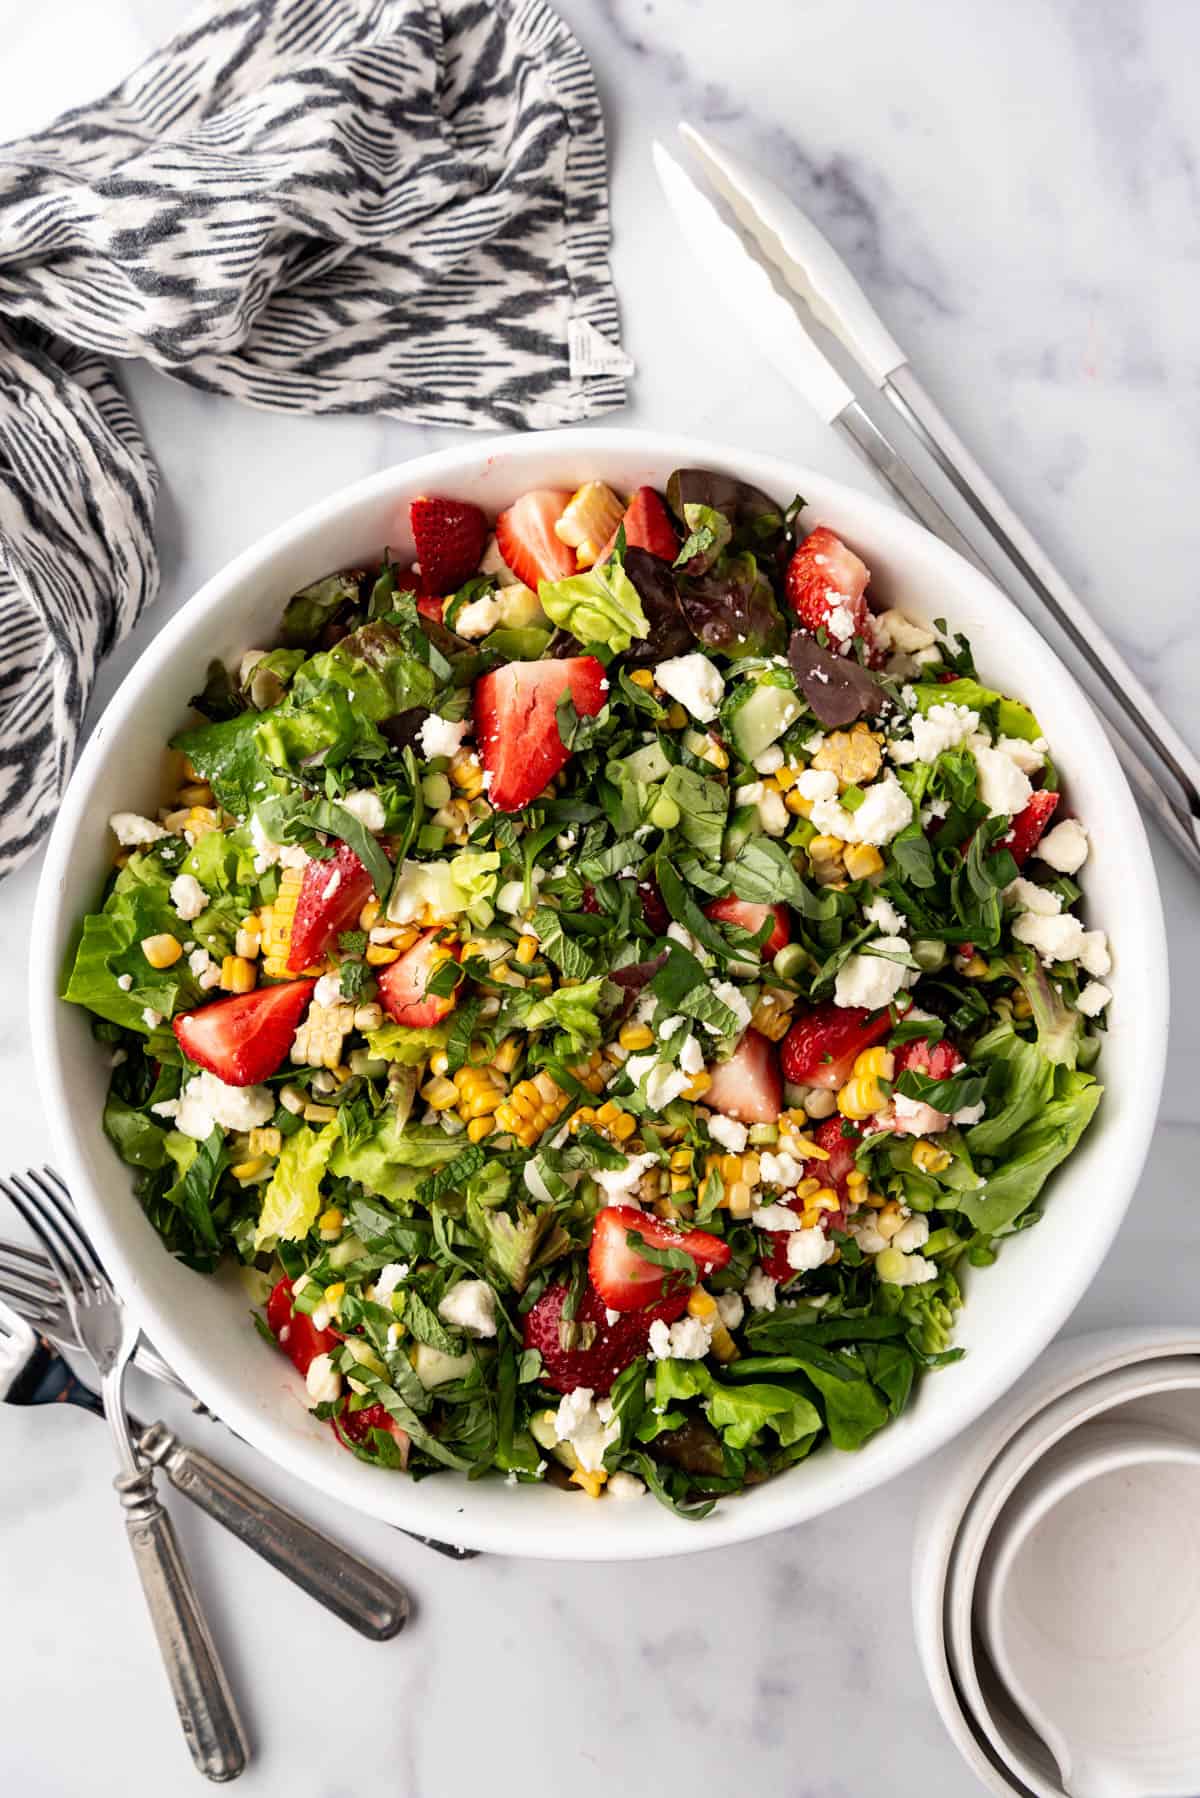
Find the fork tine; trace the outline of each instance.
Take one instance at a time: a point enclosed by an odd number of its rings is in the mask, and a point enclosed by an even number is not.
[[[33,1325],[48,1329],[60,1324],[61,1314],[57,1305],[40,1294],[25,1290],[0,1274],[0,1305],[6,1304]]]
[[[44,1258],[20,1245],[0,1239],[0,1281],[7,1275],[21,1280],[30,1285],[40,1287],[48,1298],[56,1298],[60,1292],[60,1287],[52,1269]]]
[[[65,1292],[81,1298],[86,1302],[90,1285],[82,1278],[76,1256],[70,1243],[63,1235],[53,1216],[46,1217],[40,1203],[21,1182],[19,1176],[0,1177],[0,1189],[13,1205],[42,1246]]]
[[[106,1284],[107,1277],[99,1257],[75,1211],[68,1190],[63,1182],[49,1167],[26,1169],[25,1178],[54,1213],[78,1247],[80,1264],[90,1277]]]

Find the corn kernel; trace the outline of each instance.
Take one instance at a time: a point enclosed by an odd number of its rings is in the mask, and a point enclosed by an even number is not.
[[[400,951],[394,947],[378,944],[369,944],[365,952],[365,960],[368,965],[375,967],[387,966],[399,959]]]
[[[512,1071],[519,1057],[521,1047],[519,1038],[515,1035],[508,1035],[498,1044],[491,1065],[500,1072],[507,1073]]]
[[[258,930],[251,930],[240,926],[235,935],[234,946],[236,955],[244,959],[254,960],[260,954],[261,940]]]
[[[752,1209],[752,1189],[748,1183],[740,1179],[732,1182],[726,1189],[725,1204],[733,1217],[747,1217]]]
[[[310,1102],[305,1104],[302,1115],[306,1121],[317,1123],[326,1123],[334,1121],[338,1115],[335,1107]]]
[[[175,964],[180,958],[183,952],[181,943],[170,932],[146,937],[141,942],[142,953],[150,966],[156,969],[165,969]]]
[[[522,934],[516,946],[515,959],[520,965],[528,965],[537,957],[539,949],[539,943],[537,938],[530,934]]]
[[[364,904],[358,916],[358,928],[367,932],[377,923],[381,910],[380,903],[377,897],[371,897]]]
[[[894,1055],[883,1046],[875,1046],[862,1052],[857,1056],[853,1065],[854,1076],[892,1079],[894,1072]]]
[[[345,1221],[343,1212],[337,1206],[330,1206],[320,1216],[318,1220],[318,1229],[323,1238],[332,1239],[341,1233]]]
[[[223,990],[236,994],[244,994],[254,989],[257,977],[257,971],[254,963],[242,956],[234,955],[224,957],[221,967],[220,985]]]
[[[281,1088],[279,1094],[279,1100],[284,1109],[293,1115],[301,1115],[307,1102],[307,1096],[303,1089],[297,1086],[289,1084]]]
[[[382,1007],[376,1002],[368,1002],[358,1006],[354,1013],[354,1028],[365,1034],[379,1029],[383,1021]]]
[[[684,1172],[691,1169],[694,1157],[692,1149],[683,1147],[672,1152],[669,1162],[671,1170],[677,1172]]]
[[[324,1289],[324,1301],[331,1306],[336,1307],[344,1297],[346,1292],[346,1281],[339,1280],[332,1283]]]
[[[182,785],[177,796],[179,805],[186,807],[212,807],[214,796],[211,786],[203,780]]]
[[[468,1139],[473,1145],[482,1141],[495,1130],[495,1117],[488,1115],[482,1115],[474,1118],[467,1124],[467,1132]]]
[[[581,1487],[592,1499],[599,1499],[608,1478],[607,1473],[603,1468],[593,1472],[577,1467],[570,1475],[571,1482]]]
[[[631,1052],[647,1049],[653,1045],[655,1039],[652,1031],[644,1024],[627,1024],[619,1031],[618,1040],[621,1047]]]
[[[244,1184],[254,1180],[267,1169],[269,1164],[267,1158],[262,1156],[255,1156],[236,1164],[231,1167],[232,1174],[240,1183]]]
[[[854,1076],[837,1093],[837,1108],[844,1117],[859,1121],[864,1120],[883,1108],[885,1102],[885,1095],[873,1076]]]
[[[651,690],[655,684],[652,672],[645,668],[640,668],[631,672],[629,677],[632,683],[645,690]]]
[[[279,1156],[282,1145],[282,1137],[279,1129],[272,1127],[254,1127],[249,1132],[248,1146],[251,1155]]]
[[[869,879],[883,870],[883,859],[876,848],[870,845],[850,844],[845,847],[844,859],[847,874],[852,880]]]
[[[710,736],[705,748],[701,753],[701,758],[719,771],[727,770],[729,766],[729,754],[722,745]]]
[[[420,1096],[436,1111],[446,1110],[457,1105],[459,1096],[457,1087],[448,1079],[441,1077],[435,1077],[420,1088]]]
[[[712,1076],[704,1069],[692,1076],[690,1084],[683,1091],[682,1096],[691,1101],[697,1101],[707,1092],[712,1083]]]
[[[962,970],[963,974],[968,978],[979,978],[987,975],[989,968],[988,962],[981,956],[976,953],[967,960]]]
[[[812,802],[793,787],[785,792],[784,803],[789,813],[795,816],[808,817],[811,811]]]
[[[913,1165],[920,1171],[930,1175],[936,1175],[943,1171],[950,1165],[952,1157],[946,1149],[927,1141],[922,1140],[915,1143],[912,1152]]]
[[[785,763],[776,772],[772,778],[780,791],[785,793],[793,787],[798,779],[800,770]]]

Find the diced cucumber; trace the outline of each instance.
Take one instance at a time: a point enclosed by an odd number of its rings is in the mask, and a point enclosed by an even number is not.
[[[751,763],[782,735],[800,714],[801,706],[795,690],[763,681],[732,714],[730,730],[739,755]]]
[[[670,770],[670,762],[657,739],[622,758],[620,764],[634,781],[647,785],[662,780]]]
[[[328,1248],[326,1252],[331,1267],[338,1269],[344,1268],[365,1255],[367,1251],[363,1242],[351,1233]]]
[[[441,1384],[464,1378],[471,1370],[474,1364],[473,1356],[469,1353],[458,1356],[451,1355],[424,1343],[416,1343],[413,1365],[418,1378],[427,1391]]]
[[[533,626],[546,626],[548,621],[536,593],[523,583],[502,587],[493,595],[499,611],[499,624],[512,629],[521,629]]]
[[[579,1463],[571,1444],[558,1439],[555,1426],[555,1410],[544,1409],[531,1416],[529,1427],[534,1440],[544,1452],[551,1455],[569,1470],[574,1470]]]

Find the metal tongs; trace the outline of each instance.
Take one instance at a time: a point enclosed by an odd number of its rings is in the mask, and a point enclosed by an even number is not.
[[[1038,625],[1032,594],[1083,658],[1092,678],[1084,683],[1106,719],[1113,745],[1135,789],[1194,872],[1200,875],[1200,757],[1189,747],[940,412],[840,256],[800,209],[772,181],[685,123],[679,130],[748,237],[749,244],[660,143],[653,146],[659,178],[685,236],[719,292],[754,325],[756,340],[823,419],[842,433],[919,521],[988,574],[979,552],[868,413],[812,336],[789,295],[805,303],[813,318],[834,336],[876,390],[889,401],[1005,557],[1008,590],[1022,612]]]

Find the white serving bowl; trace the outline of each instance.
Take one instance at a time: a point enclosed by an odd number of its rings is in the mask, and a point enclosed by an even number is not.
[[[337,493],[236,558],[165,626],[121,686],[87,744],[63,802],[45,859],[31,962],[31,1007],[37,1064],[60,1167],[107,1264],[147,1333],[204,1401],[268,1456],[327,1495],[404,1528],[491,1551],[570,1559],[624,1559],[690,1552],[764,1534],[832,1509],[913,1465],[986,1410],[1041,1352],[1088,1287],[1126,1210],[1147,1150],[1159,1099],[1167,1030],[1167,963],[1161,907],[1144,831],[1121,771],[1088,701],[1043,641],[992,584],[931,535],[887,507],[812,470],[727,446],[612,427],[477,441],[395,467]],[[982,677],[1025,699],[1038,714],[1093,846],[1086,874],[1090,922],[1107,930],[1115,946],[1113,1025],[1102,1062],[1108,1095],[1082,1146],[1057,1176],[1043,1222],[1006,1245],[997,1265],[974,1278],[957,1336],[967,1358],[927,1381],[910,1411],[856,1455],[829,1452],[734,1500],[724,1501],[704,1524],[685,1524],[654,1503],[595,1504],[575,1495],[442,1475],[416,1484],[357,1462],[307,1413],[301,1382],[252,1331],[239,1287],[193,1274],[169,1257],[130,1193],[130,1177],[103,1135],[100,1119],[109,1068],[84,1012],[58,1002],[56,991],[79,918],[95,903],[112,858],[106,818],[119,809],[153,809],[158,801],[162,745],[181,725],[207,662],[273,639],[286,598],[324,573],[377,556],[386,542],[402,557],[411,553],[406,502],[421,492],[445,491],[496,511],[530,486],[573,487],[592,476],[626,489],[645,481],[661,487],[677,466],[711,466],[739,475],[786,502],[798,491],[810,502],[805,522],[824,522],[847,538],[872,569],[874,594],[927,621],[943,616],[972,639]]]
[[[1056,1343],[1005,1401],[967,1439],[942,1455],[931,1471],[928,1497],[916,1524],[913,1571],[914,1630],[923,1669],[944,1725],[980,1781],[995,1793],[1061,1798],[1061,1789],[1050,1753],[1018,1714],[985,1658],[977,1655],[972,1630],[972,1604],[979,1567],[995,1519],[1018,1484],[1044,1453],[1082,1424],[1136,1400],[1143,1420],[1178,1426],[1169,1395],[1185,1390],[1194,1395],[1200,1362],[1200,1334],[1182,1327],[1158,1326],[1093,1333]],[[1154,1393],[1159,1409],[1146,1404]]]

